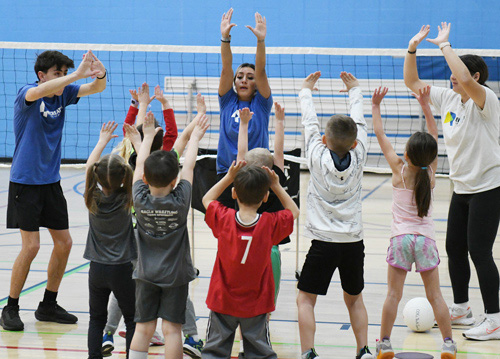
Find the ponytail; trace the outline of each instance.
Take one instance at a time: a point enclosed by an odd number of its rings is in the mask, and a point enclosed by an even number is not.
[[[417,173],[415,177],[414,191],[415,201],[417,206],[417,210],[418,216],[422,218],[428,215],[432,194],[431,181],[428,170],[423,166]]]
[[[97,162],[87,171],[86,178],[84,197],[85,204],[91,214],[95,214],[97,210],[96,196],[95,191],[97,187],[98,181],[96,170],[99,162]]]
[[[128,212],[132,208],[133,202],[132,190],[133,182],[133,173],[132,169],[128,164],[124,163],[123,165],[125,170],[125,173],[123,179],[123,191],[124,191],[126,195],[126,199],[124,205]]]

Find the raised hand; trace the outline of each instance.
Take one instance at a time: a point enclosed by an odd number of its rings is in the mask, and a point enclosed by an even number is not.
[[[92,58],[93,62],[92,60],[91,69],[94,71],[100,71],[94,76],[92,76],[92,78],[96,77],[100,77],[102,78],[106,73],[106,69],[104,65],[102,63],[96,56],[95,53],[94,55],[90,49],[89,52],[91,54]]]
[[[112,139],[118,137],[118,135],[114,134],[115,129],[117,128],[118,124],[113,121],[110,121],[106,123],[103,123],[100,133],[99,142],[107,144]]]
[[[149,86],[145,81],[140,88],[138,88],[137,92],[140,105],[141,104],[145,104],[146,106],[150,104],[153,100],[156,97],[154,96],[150,97],[149,94]]]
[[[153,98],[155,98],[163,105],[164,105],[168,104],[168,100],[164,97],[163,91],[159,85],[156,85],[154,89],[154,94]]]
[[[414,51],[415,51],[418,45],[422,42],[424,38],[426,38],[429,33],[430,29],[430,25],[423,25],[420,30],[409,42],[409,50]]]
[[[239,110],[239,113],[240,121],[245,124],[248,124],[252,117],[254,113],[250,111],[248,107],[246,107],[244,108]]]
[[[271,181],[270,187],[273,188],[277,187],[275,186],[280,186],[279,180],[279,176],[274,171],[270,169],[266,166],[262,166],[262,167],[268,174]]]
[[[133,89],[130,89],[129,92],[133,100],[134,99],[135,101],[139,101],[138,96],[137,90]]]
[[[198,141],[202,139],[208,128],[210,124],[207,116],[205,114],[198,119],[194,129],[193,130],[191,137],[197,139]]]
[[[124,124],[125,134],[126,137],[129,138],[129,139],[132,144],[139,143],[142,141],[141,138],[141,136],[136,127],[128,124]]]
[[[200,114],[205,114],[206,112],[206,106],[204,98],[200,93],[198,93],[196,98],[197,104],[197,113]]]
[[[230,178],[234,179],[239,170],[245,166],[247,164],[246,161],[242,160],[241,160],[236,163],[237,162],[233,161],[230,167],[226,176],[227,176]]]
[[[237,26],[236,24],[232,23],[231,24],[232,13],[233,15],[233,10],[231,7],[228,12],[223,14],[222,17],[220,28],[221,28],[221,33],[222,37],[229,37],[231,29],[235,26]]]
[[[255,21],[256,23],[255,28],[250,27],[252,26],[246,25],[246,27],[252,31],[259,41],[261,41],[265,39],[267,31],[266,20],[266,18],[261,16],[257,11],[255,14]]]
[[[143,130],[144,138],[148,136],[154,137],[159,130],[161,130],[161,126],[156,128],[154,126],[155,122],[153,113],[150,110],[146,115],[142,129]]]
[[[315,86],[316,83],[320,77],[322,72],[318,71],[314,73],[313,73],[306,77],[307,78],[303,81],[302,88],[302,89],[307,88],[311,90],[311,91],[316,90],[318,90]]]
[[[388,89],[389,88],[380,86],[377,90],[376,88],[372,96],[372,104],[378,107],[385,96],[388,92]]]
[[[426,86],[426,87],[419,89],[419,94],[412,93],[412,96],[416,98],[422,107],[428,105],[430,101],[430,94],[431,86]]]
[[[359,83],[356,77],[355,77],[350,73],[348,73],[344,71],[342,71],[340,75],[340,77],[344,83],[346,87],[346,89],[344,89],[340,90],[341,94],[343,92],[348,92],[351,88],[360,86],[359,85]]]
[[[284,121],[285,119],[285,109],[277,102],[274,103],[275,107],[275,116],[277,121]],[[241,116],[240,117],[241,119]]]
[[[91,51],[87,51],[83,56],[83,57],[82,61],[75,72],[76,73],[78,78],[81,79],[90,77],[93,78],[99,74],[100,73],[100,69],[92,69],[93,55]]]
[[[438,26],[438,35],[436,38],[432,39],[426,39],[427,41],[439,46],[442,42],[447,42],[449,37],[451,27],[451,23],[443,22],[441,22],[441,26]]]

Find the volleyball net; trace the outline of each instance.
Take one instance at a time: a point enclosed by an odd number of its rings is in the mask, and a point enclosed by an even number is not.
[[[0,157],[6,160],[12,157],[14,149],[13,120],[14,101],[18,90],[24,85],[37,80],[33,67],[37,55],[47,49],[58,50],[74,60],[77,67],[84,52],[91,48],[107,69],[108,79],[107,89],[103,93],[81,98],[77,106],[68,106],[62,144],[62,157],[64,162],[85,162],[99,137],[101,123],[112,120],[123,124],[130,102],[129,89],[136,89],[145,81],[152,87],[160,84],[174,109],[178,127],[181,132],[196,114],[196,96],[198,92],[204,96],[211,125],[200,145],[202,149],[213,150],[217,148],[219,129],[218,83],[222,66],[219,46],[209,47],[153,45],[124,45],[49,43],[24,43],[0,42]],[[322,129],[333,114],[349,114],[348,96],[338,92],[344,87],[339,77],[341,71],[351,72],[359,79],[365,98],[364,106],[369,136],[367,169],[385,172],[388,168],[373,132],[371,117],[371,95],[378,86],[388,86],[389,92],[382,104],[382,115],[385,131],[399,154],[403,154],[405,144],[412,133],[425,128],[425,122],[419,105],[403,82],[403,66],[406,49],[345,49],[323,48],[288,48],[268,47],[266,66],[274,101],[285,107],[285,150],[304,149],[304,139],[298,95],[303,79],[309,74],[320,69],[322,74],[314,100]],[[416,52],[420,78],[433,85],[449,87],[450,71],[440,51],[426,49]],[[499,50],[457,50],[459,54],[472,53],[483,56],[489,67],[490,75],[488,85],[499,95],[500,69]],[[232,47],[234,69],[242,62],[254,63],[255,47]],[[443,141],[440,135],[438,172],[448,174],[448,165]],[[157,119],[161,119],[161,104],[154,100],[150,106]],[[274,107],[270,121],[270,150],[274,144]],[[108,147],[115,147],[121,139],[122,132],[117,130],[118,137]],[[292,156],[288,159],[301,163],[300,157]],[[440,117],[435,113],[439,125]]]

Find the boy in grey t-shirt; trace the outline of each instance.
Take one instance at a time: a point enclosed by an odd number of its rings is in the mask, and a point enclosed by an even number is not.
[[[195,276],[190,255],[189,241],[186,221],[191,199],[191,186],[198,148],[198,144],[208,127],[207,117],[203,116],[197,123],[189,141],[179,182],[176,187],[179,164],[176,152],[156,151],[150,155],[150,148],[155,134],[153,114],[149,111],[143,126],[144,139],[139,149],[133,181],[133,197],[137,220],[138,238],[137,237],[138,259],[133,277],[136,281],[136,331],[133,338],[129,355],[129,359],[147,359],[149,344],[156,327],[156,321],[159,317],[163,319],[162,328],[165,339],[165,358],[182,358],[181,324],[185,321],[186,300],[188,293],[188,284]]]

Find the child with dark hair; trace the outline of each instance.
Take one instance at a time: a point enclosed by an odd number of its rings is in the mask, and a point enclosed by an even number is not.
[[[102,126],[99,140],[89,157],[86,166],[85,203],[89,211],[89,230],[84,255],[85,259],[90,260],[89,279],[89,306],[90,318],[88,332],[88,348],[89,358],[102,358],[101,346],[102,334],[107,318],[107,307],[110,293],[114,294],[122,311],[127,329],[126,348],[128,358],[128,352],[135,328],[134,316],[135,310],[135,287],[132,277],[133,267],[131,261],[137,259],[137,253],[130,209],[132,205],[132,168],[119,156],[110,154],[100,158],[103,151],[111,139],[118,136],[112,134],[118,125],[113,122],[109,122]]]
[[[189,282],[196,278],[191,258],[187,226],[187,218],[191,201],[191,186],[198,149],[198,144],[208,128],[208,121],[205,115],[197,120],[189,142],[180,176],[180,180],[177,184],[178,162],[175,154],[164,151],[157,151],[150,155],[150,151],[155,133],[153,114],[149,112],[143,125],[144,139],[138,152],[137,163],[133,179],[133,195],[137,221],[137,230],[138,260],[133,276],[136,281],[136,330],[131,344],[130,359],[145,359],[148,355],[149,344],[156,327],[157,318],[162,318],[162,328],[165,339],[165,358],[182,358],[183,345],[181,338],[181,326],[185,321],[185,316]]]
[[[299,293],[297,299],[299,328],[302,353],[302,359],[320,358],[314,348],[314,339],[316,328],[314,311],[318,295],[326,295],[334,272],[338,268],[346,306],[348,310],[357,345],[357,359],[365,359],[374,358],[367,347],[368,325],[368,317],[362,294],[364,286],[364,256],[363,227],[361,215],[361,197],[363,168],[367,157],[367,136],[366,123],[363,113],[363,95],[357,79],[350,73],[342,72],[340,76],[347,89],[342,92],[349,92],[350,116],[335,115],[328,121],[325,135],[321,136],[319,123],[312,98],[312,91],[321,75],[319,71],[309,75],[304,81],[299,95],[302,112],[302,122],[305,128],[306,153],[311,177],[309,184],[307,198],[307,218],[304,235],[313,240],[301,272],[298,285]]]
[[[428,299],[432,307],[444,341],[442,345],[441,358],[451,359],[456,357],[457,345],[452,339],[451,324],[447,307],[440,290],[438,266],[440,260],[435,241],[434,224],[432,218],[432,190],[435,184],[435,174],[437,166],[437,149],[438,129],[429,105],[430,86],[419,91],[418,95],[414,95],[420,103],[424,113],[429,133],[421,132],[414,133],[407,142],[404,156],[407,164],[398,156],[384,132],[381,116],[380,103],[388,91],[387,87],[375,90],[372,99],[373,128],[382,151],[392,171],[393,199],[392,212],[393,216],[390,243],[387,254],[388,272],[387,280],[388,286],[388,293],[383,307],[380,334],[380,340],[376,343],[377,358],[390,359],[394,357],[390,337],[397,314],[398,305],[402,297],[405,279],[414,262],[416,271],[420,272]]]
[[[203,204],[207,210],[205,220],[218,241],[218,249],[207,298],[207,306],[211,310],[207,330],[207,341],[202,353],[203,359],[230,358],[236,329],[240,325],[246,358],[277,358],[270,342],[267,315],[275,309],[275,295],[271,256],[271,248],[293,232],[293,220],[299,216],[299,209],[295,203],[280,185],[278,175],[266,167],[246,166],[244,161],[239,161],[237,165],[233,163],[225,177],[209,190],[203,198]],[[267,200],[270,187],[286,209],[273,213],[257,213],[258,208]],[[232,197],[238,202],[239,211],[229,208],[216,200],[233,181]]]

